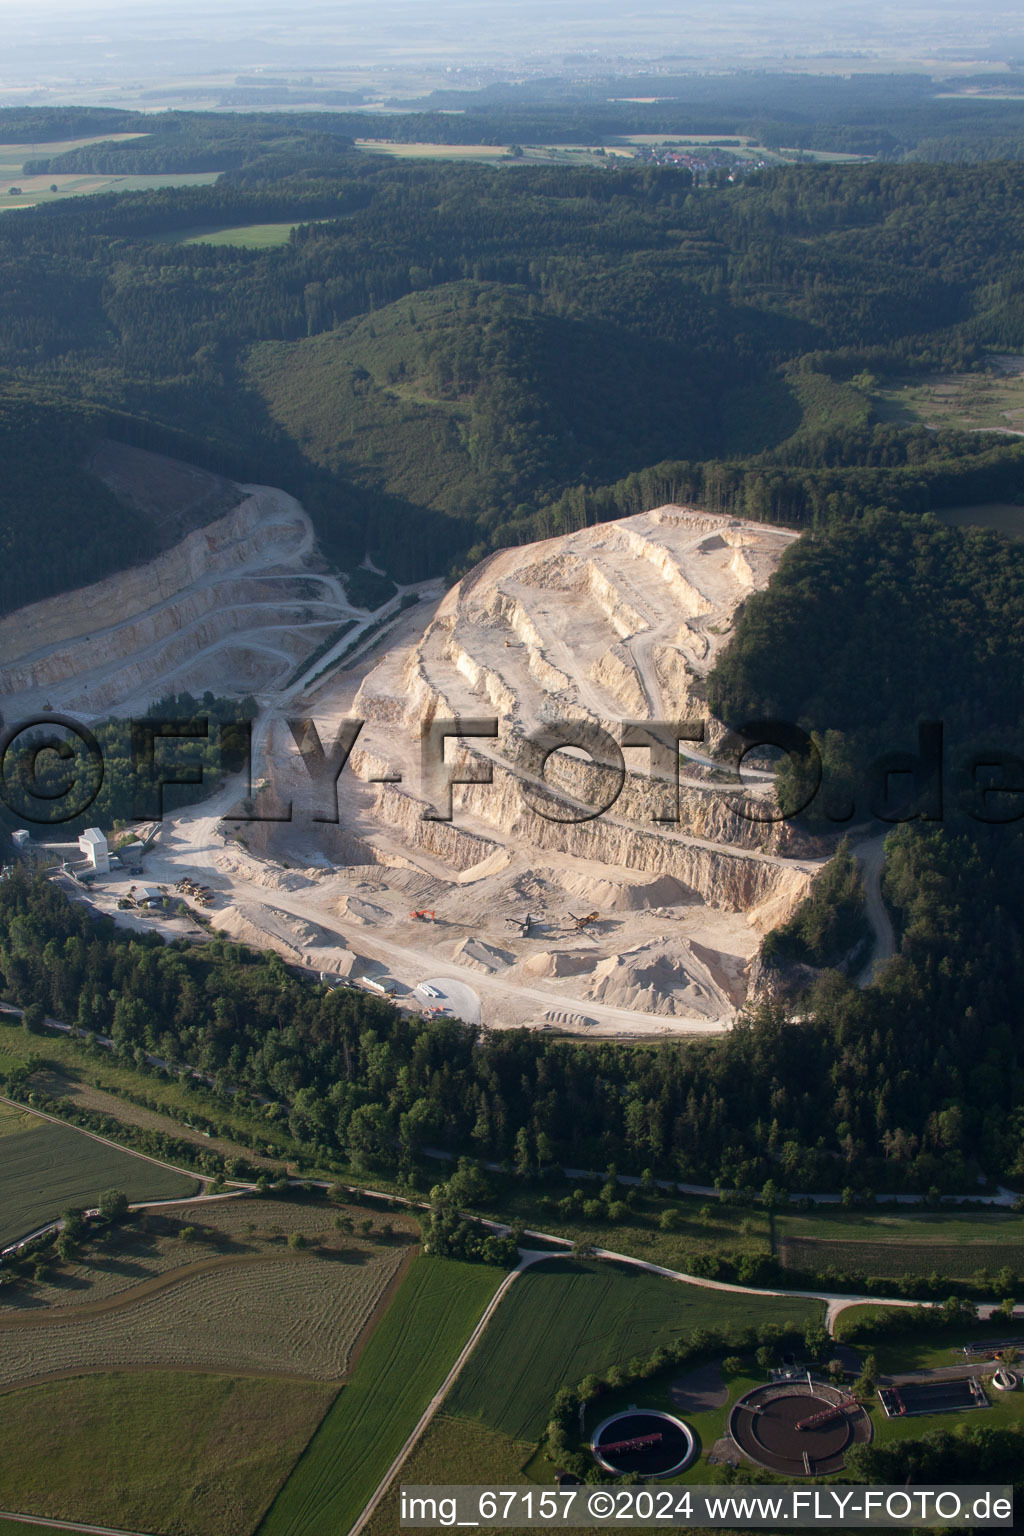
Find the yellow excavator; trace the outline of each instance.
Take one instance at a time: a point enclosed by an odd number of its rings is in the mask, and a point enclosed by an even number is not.
[[[568,915],[572,918],[575,923],[577,932],[583,929],[589,925],[599,920],[600,914],[596,911],[583,916],[579,916],[570,912]]]

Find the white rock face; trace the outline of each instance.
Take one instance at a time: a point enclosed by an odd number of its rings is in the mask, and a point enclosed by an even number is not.
[[[349,765],[366,789],[349,779],[342,820],[389,863],[403,861],[451,884],[444,902],[450,926],[464,932],[473,901],[481,931],[445,952],[469,969],[548,985],[567,997],[674,1020],[729,1020],[746,997],[745,972],[764,930],[786,917],[801,899],[819,862],[802,856],[788,825],[763,821],[775,802],[769,775],[724,785],[707,757],[724,733],[706,709],[706,676],[729,636],[738,603],[768,581],[793,533],[677,506],[490,556],[445,596],[417,640],[389,650],[348,697],[348,712],[366,721]],[[553,719],[596,723],[617,739],[624,721],[701,718],[706,739],[681,758],[677,821],[655,820],[673,811],[670,785],[652,778],[646,752],[627,754],[626,777],[614,805],[588,820],[565,817],[609,798],[615,771],[579,753],[558,752],[545,765],[546,803],[527,757],[526,735]],[[430,791],[420,780],[420,728],[437,719],[498,718],[497,740],[464,739],[455,752],[461,769],[492,782],[455,789],[452,820],[423,819]],[[327,684],[313,700],[314,711],[329,718],[339,691]],[[397,773],[401,783],[369,783]]]
[[[353,612],[337,579],[318,570],[312,524],[284,492],[249,486],[239,506],[148,565],[0,622],[5,718],[28,717],[45,703],[79,717],[133,712],[172,690],[255,693],[261,704],[254,778],[268,786],[256,809],[294,802],[293,821],[237,821],[238,788],[164,825],[146,877],[168,883],[198,871],[214,890],[214,927],[340,979],[390,974],[404,1003],[425,978],[447,976],[478,1000],[484,1025],[533,1025],[579,1033],[650,1034],[728,1029],[743,1001],[762,933],[790,915],[823,862],[782,823],[763,820],[775,803],[769,774],[727,783],[713,760],[724,733],[706,709],[706,680],[744,597],[767,583],[793,533],[674,506],[494,555],[429,608],[426,596],[339,672],[303,663]],[[599,727],[618,742],[625,722],[701,720],[705,740],[681,745],[678,792],[643,749],[626,748],[621,786],[616,767],[575,750],[554,752],[540,771],[527,737],[555,720]],[[326,747],[352,716],[365,721],[338,785],[339,825],[312,820],[311,783],[285,720],[312,716]],[[438,796],[421,778],[421,731],[438,719],[496,718],[498,737],[449,743],[448,762],[487,782],[455,788],[451,821],[423,816]]]
[[[242,487],[239,504],[229,514],[193,533],[157,559],[73,592],[23,608],[0,622],[0,667],[7,718],[28,717],[45,705],[91,719],[113,710],[124,714],[172,691],[260,694],[281,686],[304,658],[354,613],[338,580],[312,569],[314,538],[309,518],[295,499],[272,487]]]

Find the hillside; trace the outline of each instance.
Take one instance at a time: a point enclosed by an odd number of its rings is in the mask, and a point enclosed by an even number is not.
[[[1020,493],[1024,452],[1017,440],[890,419],[894,378],[983,375],[997,357],[1024,347],[1019,297],[1004,256],[1024,238],[1020,166],[782,166],[732,184],[698,185],[690,169],[641,164],[476,166],[358,155],[333,138],[331,155],[318,155],[316,115],[288,123],[297,138],[286,151],[253,119],[246,159],[212,185],[66,200],[0,217],[0,383],[7,398],[30,402],[25,442],[55,442],[68,488],[49,480],[55,532],[71,526],[59,505],[86,508],[87,552],[39,564],[17,538],[24,493],[8,490],[9,580],[31,597],[54,593],[154,552],[137,522],[124,522],[124,540],[107,538],[110,502],[75,470],[77,446],[55,414],[118,440],[204,466],[231,479],[281,486],[311,511],[325,556],[346,571],[371,558],[403,582],[465,570],[487,551],[675,501],[798,527],[857,518],[866,505],[919,511]],[[240,122],[181,133],[179,148],[245,134]],[[252,231],[279,225],[278,243],[257,249]],[[31,450],[10,455],[32,487]],[[103,152],[142,155],[142,138]],[[173,135],[161,128],[153,139],[171,156]]]
[[[567,481],[615,479],[633,466],[669,456],[702,456],[719,437],[714,388],[698,388],[681,348],[637,338],[622,328],[595,318],[547,314],[526,288],[461,282],[409,296],[322,336],[289,343],[264,342],[250,352],[245,376],[265,401],[270,414],[317,464],[420,505],[478,523],[531,499],[554,496]]]

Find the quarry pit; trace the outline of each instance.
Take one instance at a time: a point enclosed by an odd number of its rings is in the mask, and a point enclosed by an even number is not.
[[[49,705],[84,720],[135,712],[174,690],[254,695],[261,709],[254,736],[255,816],[292,818],[248,820],[237,781],[197,808],[168,818],[146,862],[145,880],[169,891],[187,874],[210,887],[212,928],[241,942],[269,948],[335,984],[384,989],[410,1010],[476,1014],[485,1027],[524,1026],[590,1036],[659,1036],[729,1029],[747,998],[750,970],[764,933],[793,913],[823,861],[782,822],[764,820],[774,792],[768,771],[730,778],[714,765],[723,730],[708,714],[705,681],[744,597],[766,585],[793,532],[673,505],[490,556],[447,593],[425,582],[375,616],[351,607],[342,584],[318,559],[312,526],[298,502],[273,488],[248,486],[228,513],[144,567],[11,616],[0,624],[8,720]],[[695,720],[704,722],[704,741],[679,744],[678,820],[663,820],[674,789],[644,747],[625,747],[622,789],[607,811],[582,818],[580,809],[602,802],[613,768],[572,747],[549,756],[541,785],[524,742],[533,731],[556,722],[598,726],[620,740],[624,722]],[[312,820],[322,809],[288,722],[311,718],[327,751],[345,721],[364,722],[338,781],[338,824]],[[495,736],[451,741],[447,755],[464,776],[491,780],[453,788],[450,820],[423,780],[420,737],[432,722],[494,720]],[[186,920],[119,913],[129,876],[116,873],[93,888],[88,899],[124,922],[199,934]],[[322,649],[341,626],[346,639]]]

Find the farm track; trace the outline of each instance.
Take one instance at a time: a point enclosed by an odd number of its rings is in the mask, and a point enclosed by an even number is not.
[[[417,1423],[389,1467],[349,1532],[349,1536],[359,1536],[369,1522],[392,1481],[441,1407],[469,1359],[497,1309],[515,1280],[534,1263],[551,1256],[547,1254],[528,1253],[523,1254],[517,1267],[508,1274],[499,1286],[443,1383],[433,1396]]]
[[[124,1531],[111,1527],[50,1519],[0,1510],[0,1520],[60,1531],[84,1533],[84,1536],[142,1536],[142,1533]]]

